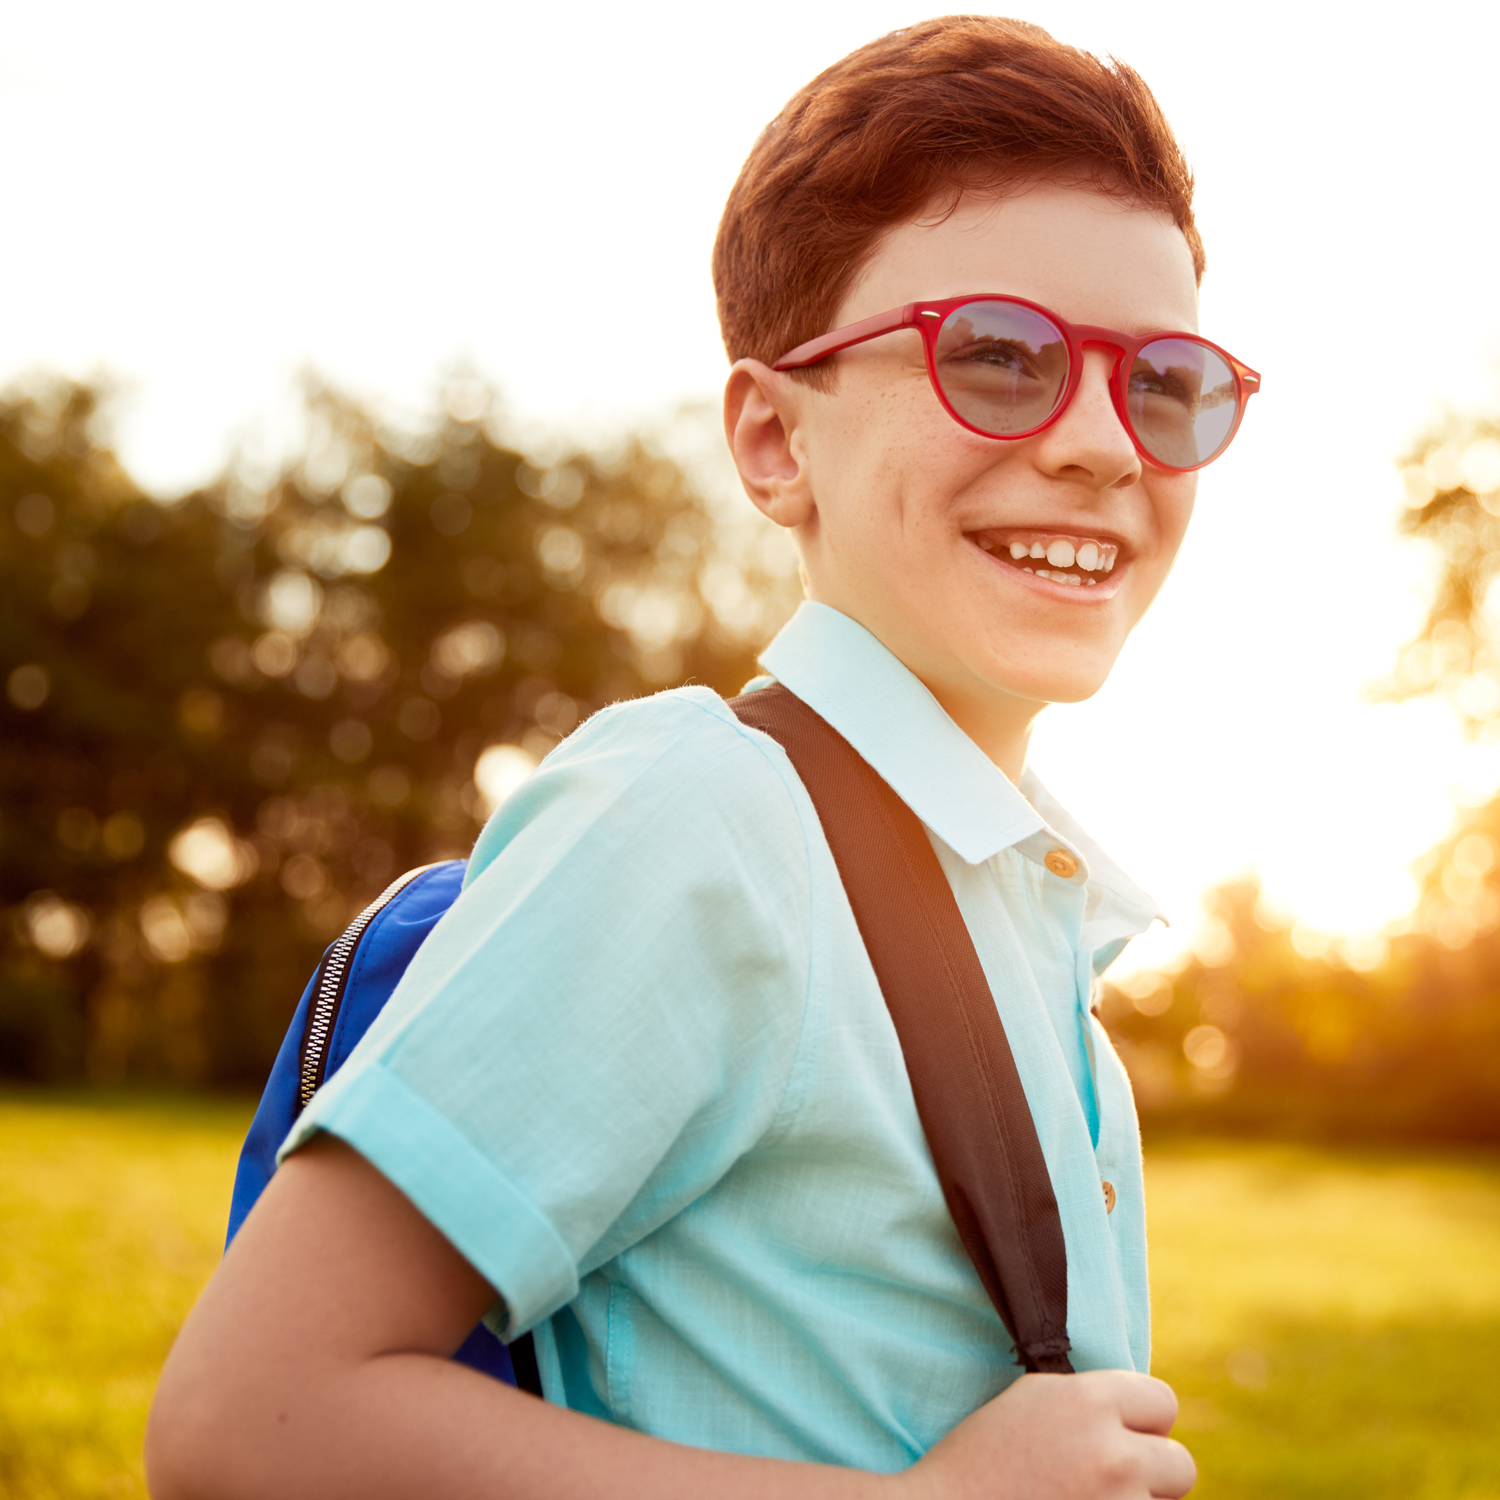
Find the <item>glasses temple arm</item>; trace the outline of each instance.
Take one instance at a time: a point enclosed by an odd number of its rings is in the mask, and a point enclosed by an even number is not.
[[[865,319],[830,332],[796,347],[779,358],[772,367],[776,372],[806,367],[845,349],[903,327],[914,326],[916,304],[912,303]]]

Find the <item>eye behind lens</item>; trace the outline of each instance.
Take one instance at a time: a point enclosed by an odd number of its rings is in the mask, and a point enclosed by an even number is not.
[[[1141,349],[1134,360],[1127,382],[1127,409],[1131,424],[1144,449],[1157,461],[1174,468],[1187,469],[1204,465],[1224,448],[1232,435],[1239,407],[1239,384],[1232,368],[1213,347],[1193,339],[1175,338],[1152,341]]]
[[[982,300],[962,304],[947,315],[937,334],[934,365],[942,392],[951,407],[970,425],[993,436],[1018,436],[1042,425],[1055,410],[1068,382],[1068,350],[1064,336],[1051,320],[1024,305],[996,300]]]

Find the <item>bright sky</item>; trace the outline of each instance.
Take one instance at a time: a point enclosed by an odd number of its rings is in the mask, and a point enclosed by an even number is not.
[[[400,407],[429,403],[440,371],[464,360],[497,382],[528,431],[607,432],[716,393],[724,371],[707,266],[720,205],[755,134],[800,83],[862,41],[933,12],[890,1],[763,0],[752,8],[679,4],[329,3],[134,3],[12,6],[0,66],[0,137],[7,141],[7,228],[0,240],[0,381],[38,367],[125,377],[120,449],[138,478],[163,494],[212,474],[236,437],[279,421],[296,371],[311,364],[354,391]],[[1500,50],[1500,7],[1437,0],[1416,10],[1324,5],[1016,1],[1019,11],[1073,44],[1122,57],[1146,76],[1172,119],[1199,177],[1198,216],[1209,254],[1201,327],[1264,373],[1264,385],[1228,458],[1204,475],[1194,528],[1167,592],[1094,702],[1044,714],[1032,758],[1047,780],[1175,918],[1174,931],[1138,948],[1142,960],[1190,939],[1200,889],[1256,866],[1274,903],[1330,931],[1371,929],[1405,909],[1413,893],[1405,864],[1445,831],[1456,785],[1485,792],[1500,778],[1500,752],[1464,750],[1444,712],[1427,705],[1371,709],[1359,697],[1420,619],[1424,561],[1392,538],[1401,496],[1391,459],[1445,400],[1471,406],[1500,399],[1500,193],[1495,192],[1493,59]]]

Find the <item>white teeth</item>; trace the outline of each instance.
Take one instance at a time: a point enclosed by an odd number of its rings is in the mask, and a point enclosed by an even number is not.
[[[1120,551],[1118,544],[1090,539],[1078,540],[1064,536],[1052,536],[1044,540],[1040,539],[1029,542],[1015,537],[1008,542],[979,541],[979,545],[986,551],[998,556],[1008,554],[1011,560],[1019,564],[1025,560],[1046,562],[1051,568],[1026,568],[1040,576],[1081,584],[1097,582],[1099,578],[1070,578],[1062,571],[1055,574],[1050,570],[1064,570],[1076,567],[1080,572],[1106,575],[1114,570]]]

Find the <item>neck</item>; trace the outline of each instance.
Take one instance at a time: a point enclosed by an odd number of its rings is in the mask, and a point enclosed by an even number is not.
[[[1044,704],[1005,697],[978,696],[954,690],[950,685],[923,678],[924,684],[957,725],[1014,784],[1018,784],[1024,769],[1033,723]]]
[[[902,629],[899,621],[872,609],[859,609],[857,601],[844,601],[808,585],[808,571],[804,564],[804,583],[809,597],[843,613],[864,626],[921,681],[953,721],[1014,784],[1018,784],[1025,767],[1032,727],[1045,702],[1006,693],[971,675],[958,682],[938,670],[938,664],[925,658],[918,642]]]

